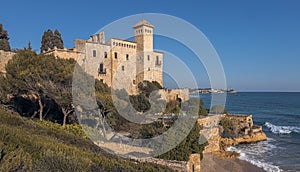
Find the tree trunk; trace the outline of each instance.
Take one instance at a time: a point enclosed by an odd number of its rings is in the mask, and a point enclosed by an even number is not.
[[[64,110],[66,109],[62,108],[63,116],[64,114],[63,121],[63,126],[62,124],[63,128],[65,128],[67,116],[69,114]]]
[[[39,116],[41,122],[43,119],[43,106],[42,101],[40,96],[38,94],[38,102],[40,110],[39,111]]]
[[[31,117],[32,119],[35,118],[35,117],[38,112],[39,111],[34,111],[34,113]]]

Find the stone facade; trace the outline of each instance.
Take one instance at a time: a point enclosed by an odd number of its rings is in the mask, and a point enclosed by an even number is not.
[[[9,60],[13,58],[12,57],[16,54],[13,52],[8,52],[1,50],[0,51],[0,73],[2,74],[6,73],[5,67]]]
[[[75,47],[71,49],[53,49],[43,53],[48,54],[53,54],[58,57],[66,59],[71,58],[75,59],[82,68],[89,74],[106,84],[113,89],[125,89],[130,95],[134,94],[138,94],[138,89],[137,87],[138,83],[145,80],[150,81],[157,81],[163,87],[163,52],[153,51],[153,36],[154,26],[144,20],[142,20],[133,26],[134,34],[134,41],[124,40],[116,38],[110,38],[106,43],[104,33],[102,32],[92,35],[88,40],[83,40],[75,39]],[[189,89],[175,89],[169,90],[163,89],[161,93],[166,101],[175,100],[179,100],[183,102],[189,100]]]
[[[93,76],[114,89],[125,89],[130,94],[137,94],[137,84],[145,80],[152,81],[156,81],[162,85],[163,85],[162,73],[163,61],[163,52],[158,52],[153,50],[153,32],[154,26],[144,20],[142,20],[133,26],[134,32],[134,41],[124,40],[115,38],[111,38],[105,43],[104,33],[102,32],[93,35],[87,40],[75,40],[75,49],[61,50],[54,49],[46,53],[51,53],[58,57],[65,58],[75,58],[87,73]]]

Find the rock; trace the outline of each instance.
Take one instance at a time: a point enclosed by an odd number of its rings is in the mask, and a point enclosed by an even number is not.
[[[246,135],[242,137],[232,138],[221,138],[220,141],[221,146],[223,150],[226,150],[226,148],[232,146],[242,143],[255,143],[260,141],[264,141],[268,139],[267,138],[265,134],[266,133],[260,132],[249,135]]]

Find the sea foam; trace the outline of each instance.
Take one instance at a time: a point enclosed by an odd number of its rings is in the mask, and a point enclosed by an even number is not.
[[[298,133],[300,133],[300,127],[290,126],[278,126],[274,125],[269,122],[265,122],[265,124],[264,125],[272,131],[270,132],[273,132],[275,134],[289,134],[293,132]]]
[[[240,155],[239,159],[246,161],[254,165],[263,169],[268,172],[282,172],[282,171],[278,166],[270,164],[270,163],[265,162],[261,159],[259,160],[253,157],[253,156],[252,152],[247,152],[247,150],[252,150],[250,149],[241,149],[234,147],[231,147],[227,148],[227,151],[234,151],[239,153]],[[260,152],[256,150],[257,153],[261,153]]]

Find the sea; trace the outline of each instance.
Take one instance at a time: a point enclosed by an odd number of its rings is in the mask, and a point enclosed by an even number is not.
[[[300,172],[300,92],[240,92],[235,94],[227,94],[225,107],[229,113],[236,114],[252,114],[254,123],[263,126],[263,130],[267,136],[267,141],[250,144],[241,144],[227,149],[230,151],[236,151],[240,153],[240,159],[247,161],[269,172],[296,172],[296,171]],[[211,98],[212,94],[199,94],[200,98],[204,101],[206,108],[209,108],[211,104]]]

